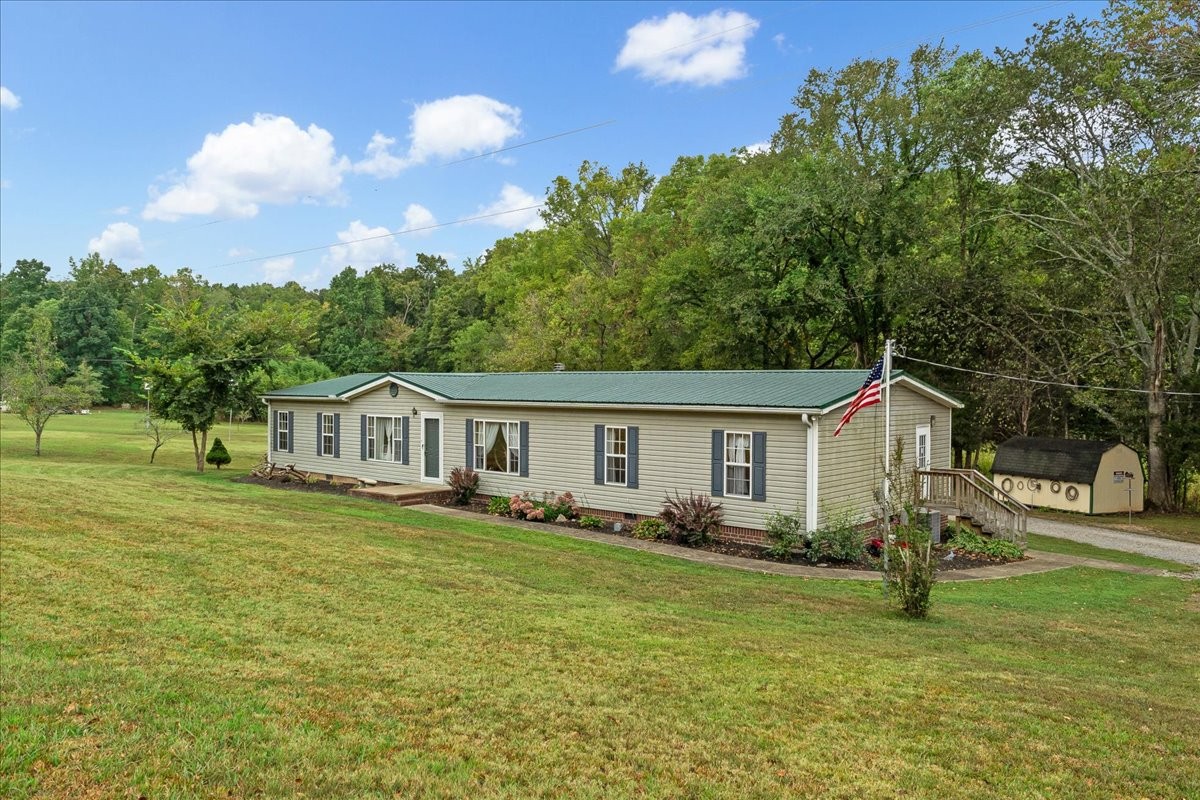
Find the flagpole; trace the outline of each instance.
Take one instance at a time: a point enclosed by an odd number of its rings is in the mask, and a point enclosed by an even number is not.
[[[887,597],[888,552],[890,544],[890,463],[890,376],[892,360],[892,351],[894,340],[888,339],[885,343],[883,370],[882,375],[884,395],[884,445],[883,464],[884,470],[882,490],[884,516],[883,525],[883,596]]]

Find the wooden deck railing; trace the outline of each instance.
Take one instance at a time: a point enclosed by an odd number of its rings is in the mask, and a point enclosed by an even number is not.
[[[977,471],[961,469],[926,469],[914,471],[915,505],[943,510],[958,516],[969,516],[980,523],[986,531],[995,536],[1024,545],[1027,534],[1027,507]]]

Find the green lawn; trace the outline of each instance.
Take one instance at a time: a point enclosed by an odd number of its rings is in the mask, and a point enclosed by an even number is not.
[[[227,472],[189,473],[190,443],[175,441],[150,468],[131,412],[52,420],[38,460],[30,455],[32,439],[13,416],[0,417],[0,698],[2,702],[0,797],[512,797],[737,797],[1183,798],[1200,796],[1200,646],[1200,585],[1178,580],[1078,569],[1003,581],[939,585],[930,621],[910,622],[883,608],[875,584],[783,578],[726,570],[545,534],[420,514],[377,503],[234,484]],[[228,441],[236,469],[249,467],[263,447],[262,428],[247,426]]]

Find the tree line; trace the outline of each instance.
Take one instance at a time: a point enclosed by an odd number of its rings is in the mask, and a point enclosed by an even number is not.
[[[966,401],[954,424],[955,463],[972,466],[981,447],[1015,434],[1124,439],[1147,459],[1150,503],[1163,509],[1181,506],[1200,463],[1200,44],[1195,4],[1166,1],[1140,4],[1115,2],[1097,19],[1066,18],[1035,27],[1023,48],[988,54],[921,45],[906,59],[863,59],[839,70],[813,71],[797,90],[765,150],[683,157],[658,177],[640,163],[612,167],[587,161],[549,186],[540,228],[504,238],[456,271],[441,257],[419,254],[414,266],[344,269],[323,289],[211,283],[183,268],[169,275],[152,266],[124,270],[94,254],[71,264],[68,278],[50,281],[46,264],[24,259],[0,279],[0,356],[6,363],[23,348],[37,318],[51,321],[64,373],[94,370],[107,403],[144,399],[143,382],[174,389],[176,401],[204,385],[204,402],[179,415],[201,438],[217,408],[259,416],[257,393],[360,370],[467,371],[662,369],[808,369],[866,367],[878,357],[885,339],[896,338],[909,358],[896,363]]]

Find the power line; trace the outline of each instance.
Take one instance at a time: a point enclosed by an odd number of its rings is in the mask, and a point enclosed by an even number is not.
[[[539,203],[533,205],[473,216],[452,221],[413,228],[408,228],[386,233],[328,244],[235,261],[204,267],[196,268],[200,270],[209,270],[258,262],[276,258],[326,250],[335,247],[388,238],[453,226],[541,208],[545,203]]]
[[[970,374],[1019,382],[1073,389],[1080,391],[1094,390],[1099,391],[1150,394],[1150,390],[1125,387],[1114,387],[1090,385],[1083,385],[995,373],[938,363],[894,352],[895,357],[932,366]],[[1200,398],[1200,393],[1171,391],[1161,391],[1163,395],[1194,398]]]
[[[617,119],[610,119],[601,122],[551,135],[538,139],[490,151],[444,163],[438,166],[443,167],[449,166],[483,158],[493,155],[564,137],[575,134],[611,125],[616,123]]]

